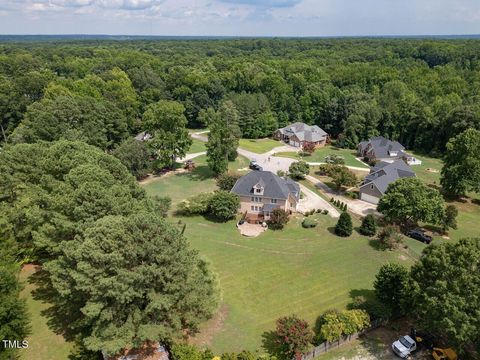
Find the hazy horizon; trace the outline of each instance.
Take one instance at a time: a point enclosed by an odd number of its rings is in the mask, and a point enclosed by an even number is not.
[[[280,37],[338,37],[407,36],[470,35],[480,34],[480,2],[476,0],[362,0],[186,0],[0,0],[0,34],[31,35],[65,35],[176,36]]]

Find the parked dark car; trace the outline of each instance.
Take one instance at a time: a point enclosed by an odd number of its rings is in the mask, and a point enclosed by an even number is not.
[[[409,237],[422,242],[426,244],[430,244],[432,241],[433,240],[431,236],[425,234],[423,230],[419,229],[413,229],[415,230],[410,230],[405,234]]]
[[[262,171],[264,169],[261,166],[256,163],[256,161],[251,161],[249,167],[252,170],[258,171]]]

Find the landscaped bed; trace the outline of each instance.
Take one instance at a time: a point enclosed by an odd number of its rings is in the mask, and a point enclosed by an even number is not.
[[[368,169],[369,167],[365,164],[361,162],[356,159],[356,154],[355,150],[338,148],[333,146],[324,146],[326,147],[316,149],[314,153],[310,155],[304,156],[299,153],[289,152],[285,152],[274,154],[277,156],[287,157],[302,160],[309,162],[316,162],[325,163],[325,156],[330,155],[339,155],[344,157],[345,161],[345,165],[350,166]]]

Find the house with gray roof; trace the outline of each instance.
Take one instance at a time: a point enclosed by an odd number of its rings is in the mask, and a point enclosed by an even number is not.
[[[370,162],[380,161],[384,161],[391,162],[397,159],[400,159],[407,155],[404,151],[405,147],[397,141],[392,141],[382,136],[371,138],[371,139],[367,141],[360,142],[357,148],[358,152],[358,156],[368,160]]]
[[[307,143],[313,143],[316,147],[320,147],[324,146],[327,142],[328,138],[328,134],[322,129],[316,125],[308,125],[304,123],[300,122],[296,122],[286,127],[279,129],[274,132],[273,137],[278,140],[284,141],[289,144],[296,147],[303,147]]]
[[[392,183],[398,179],[408,177],[415,177],[416,175],[409,165],[400,159],[390,162],[383,161],[378,163],[371,169],[370,174],[366,176],[364,181],[359,190],[360,199],[375,204],[377,204],[387,189],[389,184]]]
[[[269,220],[272,211],[276,209],[282,209],[289,213],[296,212],[298,204],[300,200],[300,187],[296,182],[287,177],[280,177],[273,173],[268,171],[252,171],[238,179],[231,191],[239,196],[241,205],[240,211],[246,215],[246,221],[253,223],[259,223]]]

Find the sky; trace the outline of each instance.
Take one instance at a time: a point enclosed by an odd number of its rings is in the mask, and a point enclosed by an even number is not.
[[[480,0],[0,0],[0,34],[96,34],[129,35],[228,36],[352,36],[375,35],[429,35],[480,34]]]

